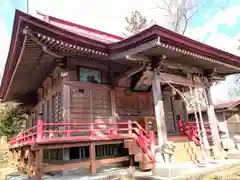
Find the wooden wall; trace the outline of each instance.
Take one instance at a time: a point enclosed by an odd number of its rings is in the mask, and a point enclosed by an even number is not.
[[[226,122],[228,129],[229,134],[240,134],[240,114],[237,112],[232,112],[228,111],[230,112],[223,112],[222,114],[224,118],[226,121]]]
[[[71,100],[70,105],[71,103],[70,112],[70,122],[86,123],[91,122],[110,122],[111,120],[112,115],[111,102],[111,91],[108,87],[108,86],[103,85],[99,85],[84,83],[83,83],[76,82],[71,85]]]
[[[31,110],[28,122],[28,126],[31,127],[35,125],[36,125],[38,119],[42,119],[46,122],[57,122],[62,121],[62,110],[63,112],[62,103],[62,86],[61,69],[57,68],[56,68],[52,74],[52,76],[46,78],[46,79],[42,85],[37,91],[38,97],[38,104]],[[43,113],[42,117],[39,116],[39,112]]]
[[[132,92],[129,94],[127,94],[125,93],[123,88],[118,88],[115,90],[115,94],[116,100],[115,98],[116,106],[116,112],[119,116],[121,118],[117,121],[133,120],[137,120],[139,117],[144,116],[154,116],[153,100],[151,92]]]

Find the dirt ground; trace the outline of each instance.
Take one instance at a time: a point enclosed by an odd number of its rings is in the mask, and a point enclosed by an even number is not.
[[[192,177],[187,178],[187,180],[240,180],[240,164],[236,164],[236,165],[227,166],[225,167],[219,168],[211,172],[206,173]]]

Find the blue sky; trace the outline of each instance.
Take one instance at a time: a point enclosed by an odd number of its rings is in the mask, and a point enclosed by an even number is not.
[[[54,0],[29,0],[30,15],[37,16],[36,10],[39,10],[45,13],[77,23],[119,35],[124,31],[125,22],[124,21],[124,17],[128,15],[131,11],[137,9],[145,15],[154,20],[159,24],[164,26],[167,22],[162,12],[152,10],[155,5],[153,0],[100,0],[70,0],[66,1]],[[238,39],[240,39],[240,0],[202,0],[206,2],[202,9],[199,12],[193,19],[187,31],[186,35],[192,38],[216,47],[233,53],[238,54],[237,47],[238,43]],[[27,9],[26,0],[0,0],[0,40],[1,46],[0,55],[1,64],[0,71],[3,71],[5,61],[8,50],[13,22],[15,9],[19,9],[23,11]],[[233,80],[232,76],[224,82],[212,89],[215,101],[228,99],[228,89],[232,84]],[[223,94],[219,94],[220,91]]]

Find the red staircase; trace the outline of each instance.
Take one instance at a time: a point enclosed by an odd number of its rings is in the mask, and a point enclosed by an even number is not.
[[[201,134],[202,132],[202,128],[200,123],[198,124],[195,122],[187,122],[179,119],[178,124],[180,130],[180,134],[182,135],[186,135],[187,136],[189,140],[194,141],[196,145],[200,145],[200,140],[198,130],[198,126],[199,124],[200,132]],[[203,124],[206,132],[207,138],[210,146],[214,144],[214,140],[211,131],[210,126],[208,122],[204,122]]]

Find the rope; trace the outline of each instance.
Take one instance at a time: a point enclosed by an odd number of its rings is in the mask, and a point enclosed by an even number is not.
[[[197,109],[198,111],[200,120],[201,127],[203,132],[203,136],[205,133],[205,138],[207,138],[205,128],[203,122],[201,108],[199,105],[200,102],[199,101],[197,90],[195,87],[194,91],[195,89],[195,98],[192,91],[192,87],[190,86],[189,86],[191,98],[191,100],[189,103],[188,101],[183,93],[174,87],[173,85],[166,81],[165,83],[169,85],[173,90],[181,96],[188,107],[193,107],[194,111],[195,119],[197,124],[198,134],[200,142],[201,151],[204,157],[204,160],[206,160],[210,163],[216,163],[214,162],[208,158],[205,152],[204,147],[204,142],[201,135],[201,132],[199,124],[199,120],[197,115]],[[193,162],[198,166],[202,166],[200,167],[206,166],[206,163],[197,161],[199,162]],[[193,101],[194,97],[196,100],[197,101]],[[196,107],[196,103],[198,108],[198,109]],[[207,141],[206,141],[207,143],[209,142]]]
[[[202,115],[202,113],[199,100],[199,95],[197,89],[195,89],[195,93],[196,103],[197,107],[200,120],[201,129],[202,135],[201,133],[202,137],[203,145],[209,147],[209,143],[207,137],[206,131],[204,125]],[[205,146],[204,148],[206,148]]]

